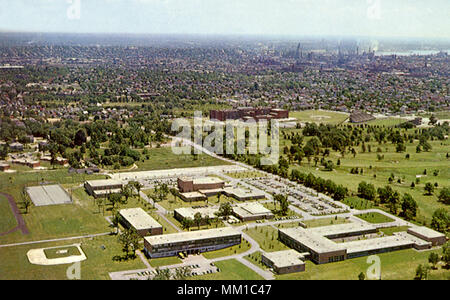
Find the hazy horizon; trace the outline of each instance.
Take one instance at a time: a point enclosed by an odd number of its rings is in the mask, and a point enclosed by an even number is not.
[[[450,19],[448,15],[450,8],[450,1],[444,0],[419,1],[415,0],[348,0],[344,1],[328,0],[170,0],[0,0],[4,9],[0,10],[0,32],[107,34],[233,36],[323,37],[360,37],[422,39],[450,39]]]

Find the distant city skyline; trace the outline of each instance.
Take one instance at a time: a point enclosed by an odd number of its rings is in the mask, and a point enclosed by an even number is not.
[[[335,36],[398,37],[411,38],[437,38],[450,39],[450,19],[448,15],[450,8],[450,1],[446,0],[421,1],[417,0],[351,0],[340,1],[332,0],[32,0],[0,0],[0,31],[25,32],[108,33],[165,34],[240,35],[280,35]]]

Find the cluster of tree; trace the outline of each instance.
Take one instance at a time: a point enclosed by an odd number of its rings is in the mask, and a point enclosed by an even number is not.
[[[314,189],[318,192],[321,192],[326,194],[338,201],[342,200],[346,197],[348,193],[348,189],[342,185],[338,185],[329,179],[327,180],[319,177],[315,177],[312,173],[307,174],[303,173],[298,170],[294,169],[290,175],[290,179],[306,186]]]
[[[398,212],[398,207],[400,204],[401,210],[400,216],[401,214],[405,219],[410,220],[414,219],[417,215],[418,207],[417,203],[410,194],[406,193],[401,197],[398,191],[394,191],[391,186],[387,185],[387,186],[376,189],[374,185],[363,181],[358,184],[358,196],[364,199],[375,202],[376,205],[380,204],[384,204],[388,206],[391,213],[396,215]]]
[[[122,250],[125,254],[125,259],[132,258],[136,258],[135,253],[139,248],[139,243],[141,239],[140,235],[137,232],[134,228],[130,228],[121,232],[118,236],[118,240],[119,242],[122,246]],[[131,256],[130,254],[131,251]]]
[[[276,211],[276,204],[279,203],[280,205],[279,213],[284,216],[286,216],[288,212],[289,203],[286,195],[278,194],[277,194],[273,196],[273,197],[275,209]]]
[[[450,263],[450,245],[448,242],[442,246],[442,253],[441,257],[438,253],[434,252],[430,253],[428,257],[428,262],[429,264],[419,264],[416,270],[415,278],[413,279],[419,280],[423,280],[427,279],[431,271],[431,269],[437,269],[437,265],[441,260],[443,264],[444,262],[445,267],[448,267]],[[430,267],[429,263],[432,266]]]

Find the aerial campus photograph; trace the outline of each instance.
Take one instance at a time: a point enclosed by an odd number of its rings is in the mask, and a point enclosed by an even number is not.
[[[268,294],[272,282],[316,280],[450,280],[450,124],[450,2],[446,0],[415,1],[359,0],[19,0],[1,0],[0,5],[0,281],[32,280],[183,281],[179,294],[211,295],[212,290],[195,290],[188,282],[239,281],[258,282],[258,286],[229,286],[217,292],[224,294]]]

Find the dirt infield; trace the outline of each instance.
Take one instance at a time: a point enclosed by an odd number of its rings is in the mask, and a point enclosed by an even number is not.
[[[1,233],[0,232],[0,236],[3,236],[9,234],[18,230],[21,230],[23,235],[29,234],[29,231],[17,205],[14,199],[11,195],[4,193],[0,192],[0,195],[4,196],[8,201],[10,205],[12,211],[14,215],[18,225],[14,228],[5,232]]]

